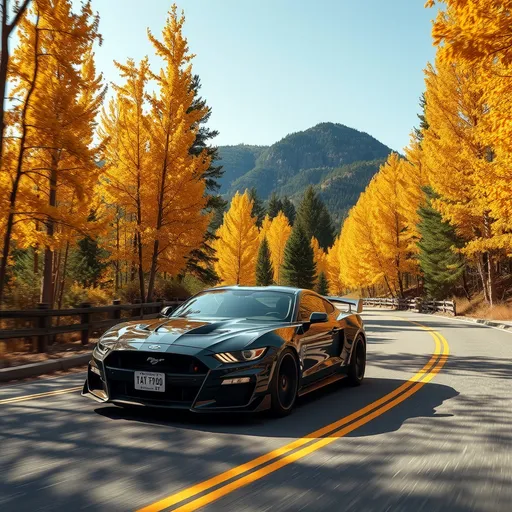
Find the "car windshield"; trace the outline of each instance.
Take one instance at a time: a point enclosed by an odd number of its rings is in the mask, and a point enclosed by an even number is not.
[[[208,291],[194,297],[181,306],[172,313],[172,317],[199,318],[240,318],[267,321],[290,321],[293,311],[294,295],[290,293],[264,290],[223,289]]]

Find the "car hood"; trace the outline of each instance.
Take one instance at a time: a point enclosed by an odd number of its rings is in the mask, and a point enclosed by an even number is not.
[[[248,345],[262,334],[285,327],[291,327],[290,323],[273,322],[263,323],[250,322],[244,319],[227,319],[203,320],[180,318],[164,318],[160,319],[133,321],[116,325],[104,334],[101,339],[103,343],[113,344],[112,348],[116,350],[155,350],[166,351],[172,346],[192,347],[201,350],[207,349],[215,351],[228,346],[230,350],[234,349],[232,342],[236,342],[236,348],[240,349]]]

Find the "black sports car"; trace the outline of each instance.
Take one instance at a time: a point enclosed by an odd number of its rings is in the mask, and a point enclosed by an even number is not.
[[[366,357],[366,337],[360,315],[360,301],[331,297],[323,297],[309,290],[274,286],[264,287],[249,287],[233,286],[209,289],[194,296],[172,312],[165,309],[159,319],[120,323],[106,332],[95,347],[82,394],[101,402],[187,409],[197,412],[222,411],[257,411],[270,408],[275,415],[283,415],[290,412],[298,396],[346,377],[352,385],[359,385],[364,377]],[[342,312],[334,306],[339,303],[349,308]]]

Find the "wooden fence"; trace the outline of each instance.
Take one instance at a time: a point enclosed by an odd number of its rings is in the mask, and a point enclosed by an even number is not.
[[[363,304],[368,306],[379,307],[385,307],[400,310],[411,310],[423,313],[430,313],[441,312],[450,314],[456,317],[456,303],[453,301],[441,301],[429,300],[419,297],[414,298],[405,299],[395,298],[367,298],[363,299]]]
[[[33,346],[38,352],[46,352],[50,341],[60,334],[81,332],[81,344],[87,344],[92,333],[101,334],[110,327],[125,320],[131,320],[149,318],[156,318],[162,309],[167,306],[178,307],[184,300],[176,299],[171,301],[160,300],[156,302],[148,303],[121,304],[119,300],[114,300],[112,305],[93,307],[88,303],[82,303],[78,308],[53,310],[49,308],[47,304],[38,304],[38,309],[26,310],[8,310],[0,311],[0,321],[2,325],[9,323],[18,328],[0,328],[0,341],[21,339],[32,340]],[[74,318],[76,322],[60,325],[60,318]]]

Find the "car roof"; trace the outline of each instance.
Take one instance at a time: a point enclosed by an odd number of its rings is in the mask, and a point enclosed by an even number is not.
[[[271,291],[284,292],[293,294],[297,294],[303,291],[312,291],[294,287],[272,285],[270,286],[248,286],[232,285],[224,286],[214,287],[207,289],[203,290],[203,292],[213,291],[223,289],[229,290],[233,290],[242,289],[252,291]]]

